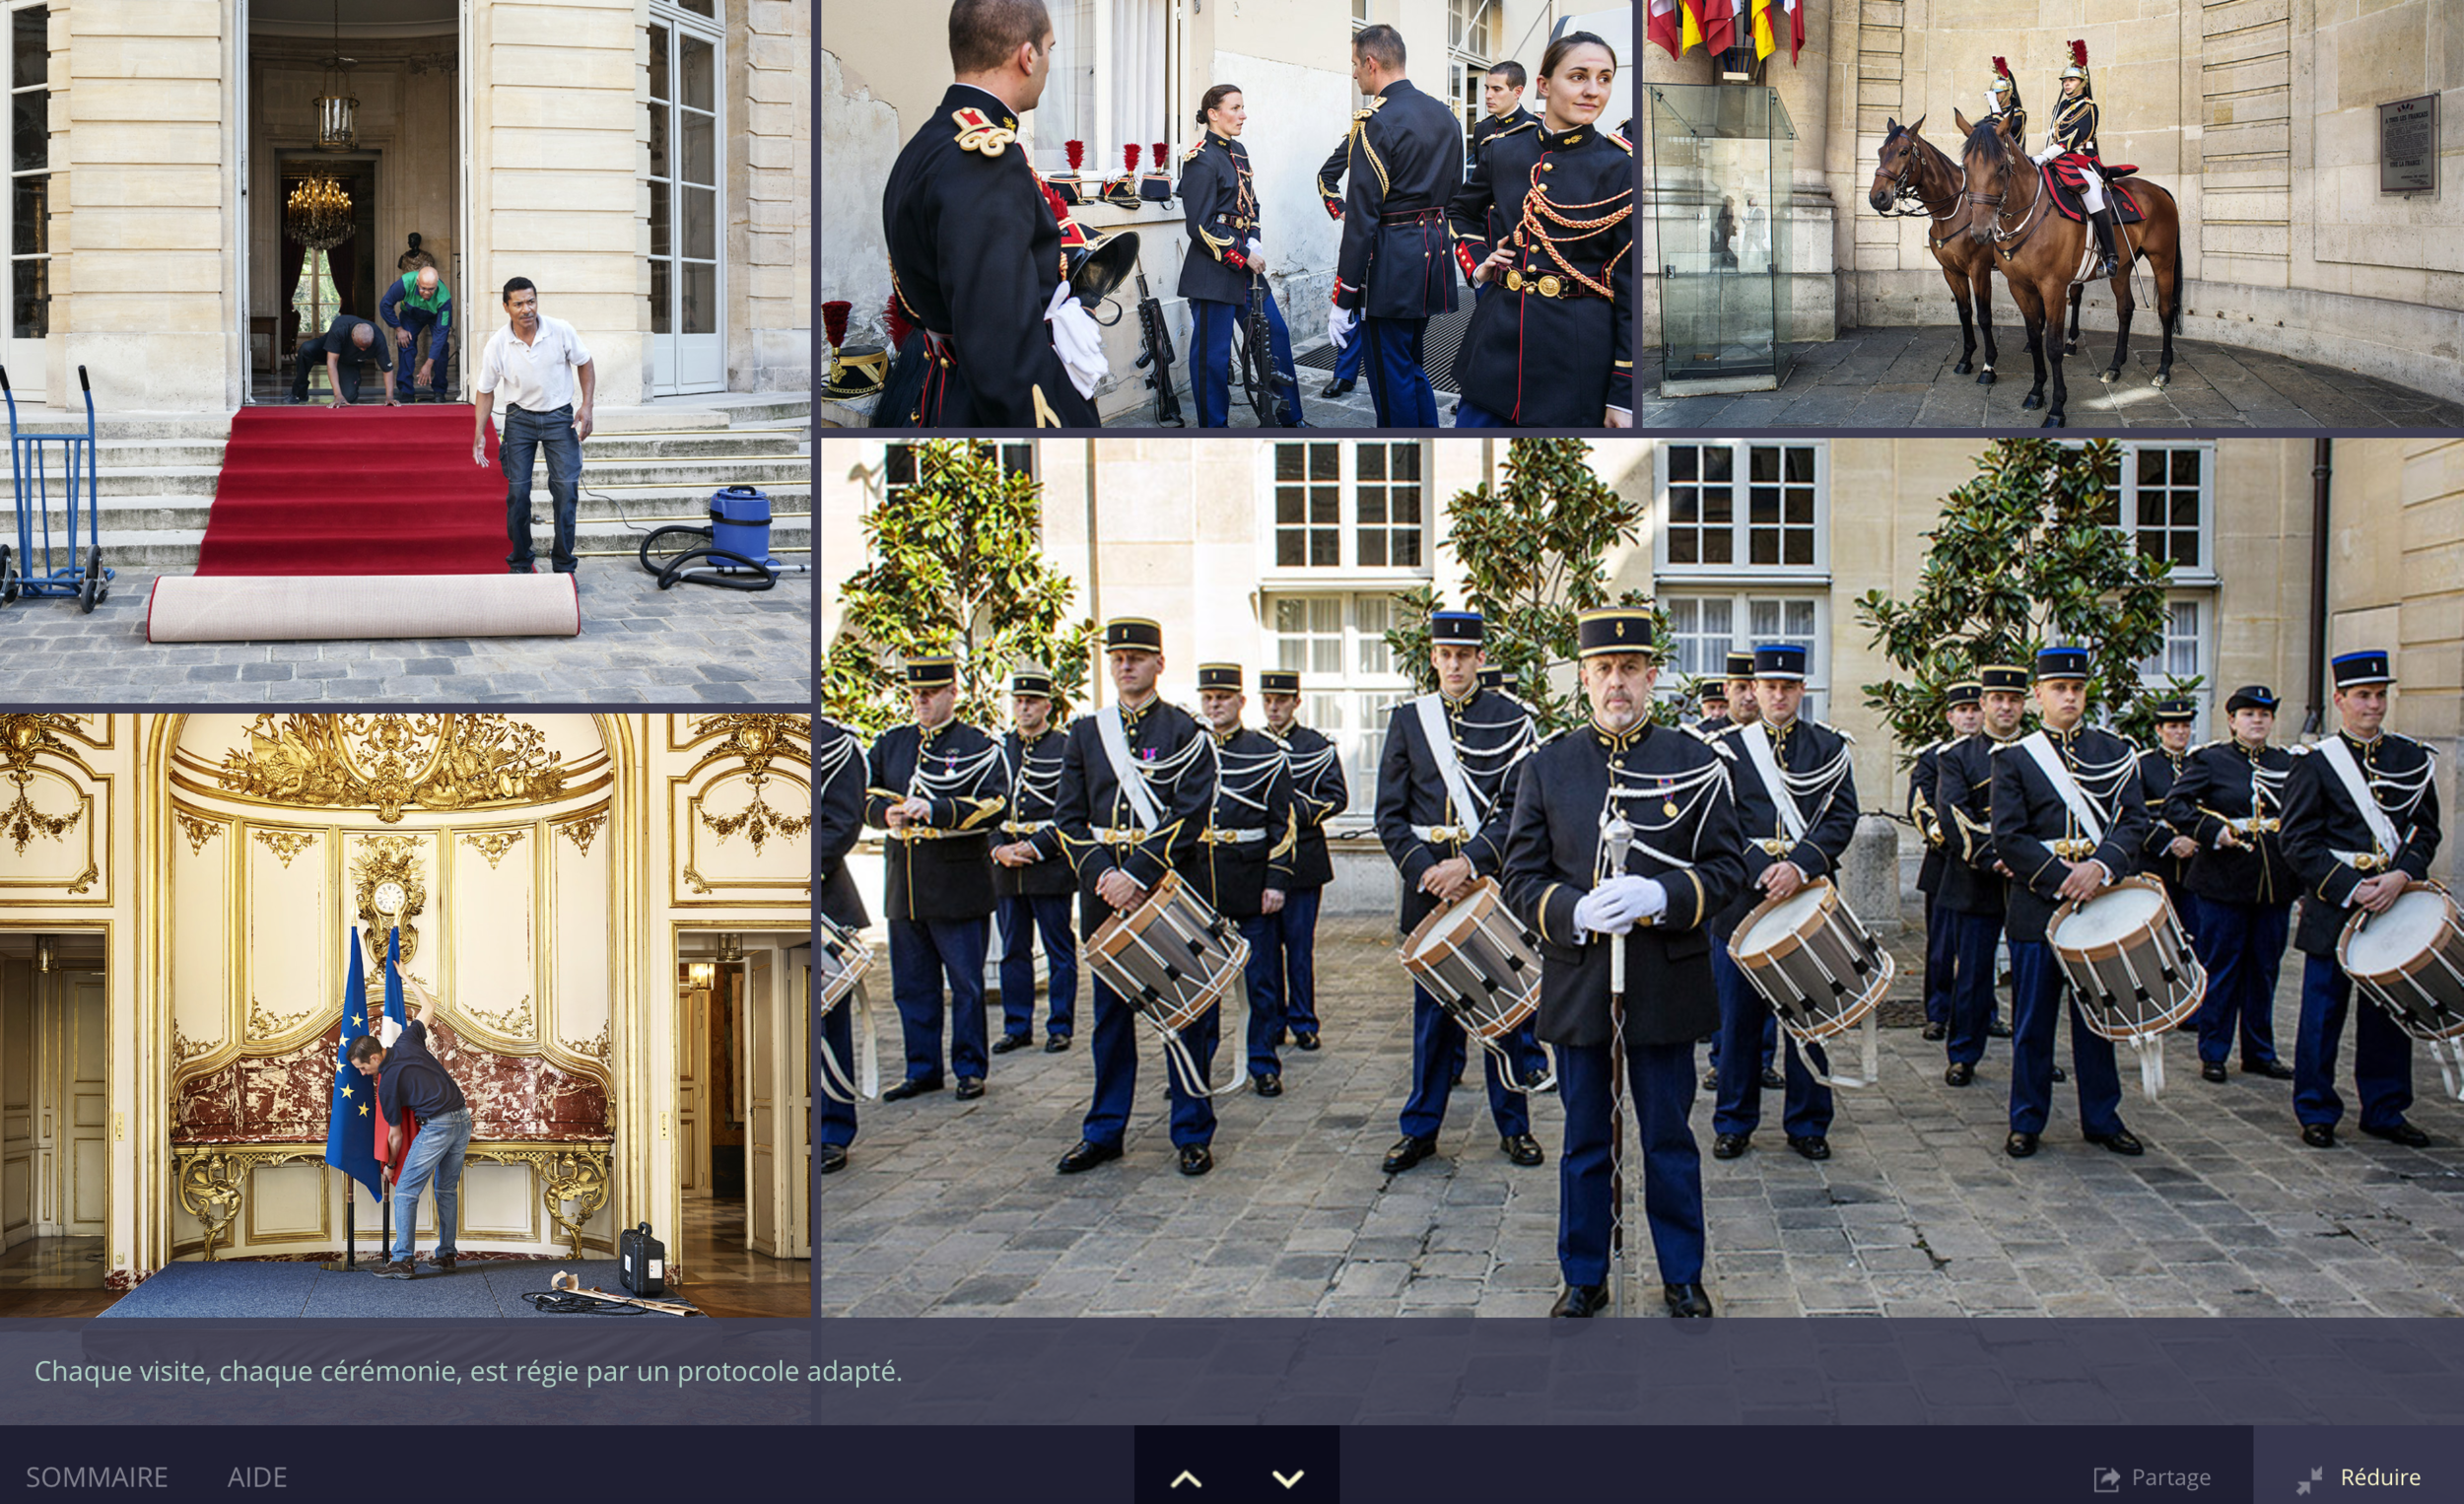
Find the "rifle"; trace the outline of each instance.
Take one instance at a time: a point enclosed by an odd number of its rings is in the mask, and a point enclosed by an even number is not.
[[[1245,303],[1245,351],[1253,364],[1251,372],[1255,384],[1251,394],[1259,423],[1264,426],[1275,421],[1258,399],[1263,398],[1281,409],[1288,400],[1288,415],[1294,426],[1307,426],[1296,383],[1275,365],[1269,322],[1266,316],[1266,279],[1264,270],[1253,265],[1250,290]]]
[[[1160,302],[1151,296],[1142,268],[1136,272],[1139,294],[1137,311],[1142,348],[1133,365],[1148,372],[1146,382],[1154,389],[1156,418],[1159,426],[1185,427],[1171,375],[1174,351]]]

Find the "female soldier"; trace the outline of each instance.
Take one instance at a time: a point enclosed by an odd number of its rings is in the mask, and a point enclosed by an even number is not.
[[[1302,426],[1288,333],[1270,288],[1265,285],[1264,245],[1249,158],[1237,139],[1246,123],[1243,96],[1236,86],[1215,85],[1205,92],[1197,118],[1206,131],[1189,153],[1180,186],[1192,247],[1184,259],[1177,292],[1189,301],[1193,316],[1192,393],[1201,427],[1225,427],[1229,404],[1229,349],[1234,323],[1244,316],[1253,279],[1261,285],[1271,341],[1275,418],[1282,426]]]
[[[1994,76],[1989,88],[1987,118],[2001,123],[2005,133],[2024,151],[2027,121],[2027,115],[2005,58],[1997,54],[1993,59]]]
[[[1597,130],[1594,123],[1609,98],[1616,58],[1607,42],[1590,32],[1561,34],[1546,50],[1539,74],[1541,127],[1485,141],[1449,210],[1462,266],[1472,285],[1498,281],[1503,291],[1478,304],[1454,367],[1463,398],[1456,411],[1456,427],[1630,425],[1634,311],[1631,297],[1633,168],[1631,146],[1622,138]],[[1492,204],[1505,234],[1493,243],[1486,238]]]
[[[2086,41],[2071,42],[2072,62],[2060,75],[2062,94],[2044,147],[2033,158],[2040,166],[2069,155],[2083,160],[2065,165],[2072,170],[2064,174],[2079,186],[2085,206],[2091,217],[2102,258],[2099,277],[2111,277],[2117,268],[2116,228],[2104,189],[2097,139],[2098,108],[2088,70]]]

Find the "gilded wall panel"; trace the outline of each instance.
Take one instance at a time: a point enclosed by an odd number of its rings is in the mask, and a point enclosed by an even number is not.
[[[541,845],[535,825],[450,831],[446,835],[449,877],[446,908],[453,943],[447,960],[451,977],[442,998],[478,1040],[520,1046],[536,1043],[540,989],[536,939],[539,927],[537,893]]]
[[[243,832],[240,946],[231,973],[238,980],[236,1000],[245,1049],[257,1051],[299,1041],[335,1016],[342,995],[341,937],[318,919],[331,913],[328,833],[244,822],[237,828]],[[175,921],[185,925],[185,910]]]
[[[244,841],[231,822],[173,807],[175,835],[170,851],[171,967],[172,1069],[176,1072],[210,1060],[238,1044],[240,1010],[235,998],[238,911],[233,874],[243,858],[240,850]]]
[[[612,967],[615,944],[611,888],[615,843],[606,829],[607,817],[604,807],[550,826],[542,847],[554,923],[554,940],[547,958],[548,1007],[541,1034],[549,1056],[563,1063],[586,1065],[605,1073],[610,1050]]]

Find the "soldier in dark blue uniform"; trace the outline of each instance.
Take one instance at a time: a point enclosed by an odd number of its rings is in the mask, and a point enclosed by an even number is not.
[[[1298,834],[1290,887],[1268,943],[1276,958],[1266,977],[1295,1048],[1308,1053],[1319,1049],[1321,1029],[1314,990],[1314,944],[1323,892],[1333,875],[1325,825],[1348,807],[1349,793],[1338,747],[1321,732],[1298,722],[1300,676],[1296,670],[1263,670],[1260,680],[1268,732],[1284,743]]]
[[[1039,0],[954,0],[948,25],[955,81],[895,161],[885,186],[882,210],[895,298],[920,332],[902,355],[888,387],[917,395],[894,412],[886,393],[875,426],[941,428],[1097,427],[1100,420],[1088,396],[1104,375],[1100,333],[1088,311],[1066,292],[1061,227],[1017,136],[1019,116],[1039,102],[1050,67],[1053,29]]]
[[[891,728],[876,741],[870,753],[865,821],[888,832],[886,893],[893,993],[905,1042],[905,1079],[882,1096],[891,1102],[942,1089],[942,991],[945,979],[951,1018],[949,1060],[960,1101],[983,1096],[987,1062],[984,974],[991,917],[995,906],[989,837],[1007,804],[1007,780],[999,746],[980,729],[955,720],[956,658],[924,654],[910,659],[905,670],[916,722]]]
[[[870,923],[856,883],[844,862],[862,834],[866,762],[859,740],[845,726],[817,716],[813,722],[813,834],[820,877],[816,903],[822,915],[851,930],[862,930]],[[857,1126],[855,1101],[840,1102],[826,1090],[819,1094],[816,1138],[820,1173],[829,1175],[845,1168]],[[857,1010],[856,1000],[850,996],[822,1021],[822,1045],[851,1083],[855,1078],[852,1017]]]
[[[1187,712],[1160,700],[1156,686],[1164,664],[1160,627],[1149,619],[1122,618],[1106,623],[1104,647],[1118,704],[1081,718],[1069,728],[1055,827],[1033,838],[1048,855],[1066,854],[1080,882],[1082,938],[1091,935],[1107,918],[1137,908],[1169,871],[1192,883],[1203,882],[1205,857],[1199,842],[1213,801],[1216,766],[1211,739]],[[1098,976],[1092,987],[1094,1092],[1079,1141],[1059,1163],[1060,1174],[1078,1174],[1120,1157],[1135,1091],[1140,1024],[1129,1005]],[[1196,1094],[1167,1066],[1172,1137],[1181,1174],[1197,1176],[1211,1170],[1215,1115],[1209,1098]],[[1220,1004],[1180,1034],[1198,1072],[1210,1070],[1222,1017]],[[1117,768],[1105,741],[1117,724],[1125,766]]]
[[[1372,103],[1355,116],[1346,168],[1347,192],[1328,334],[1339,350],[1355,338],[1368,342],[1365,363],[1380,427],[1435,428],[1436,400],[1423,366],[1422,338],[1427,318],[1456,310],[1456,275],[1449,251],[1447,207],[1463,176],[1462,133],[1445,102],[1416,90],[1404,76],[1404,45],[1395,28],[1379,23],[1352,35],[1353,82]]]
[[[1754,655],[1751,650],[1732,650],[1726,654],[1724,662],[1727,709],[1724,717],[1707,718],[1697,729],[1708,737],[1758,721],[1760,713],[1755,694]],[[1778,1029],[1776,1016],[1765,1013],[1757,1076],[1763,1089],[1779,1090],[1785,1081],[1776,1064]],[[1708,1064],[1700,1081],[1704,1092],[1717,1092],[1722,1040],[1716,1029],[1709,1040]]]
[[[2117,268],[2116,228],[2103,183],[2097,134],[2100,108],[2094,98],[2084,39],[2071,41],[2073,60],[2060,74],[2061,99],[2054,110],[2045,145],[2032,158],[2039,166],[2067,156],[2075,157],[2069,175],[2080,185],[2084,204],[2090,217],[2102,257],[2098,277],[2111,277]]]
[[[1578,624],[1580,666],[1592,719],[1539,748],[1519,781],[1504,868],[1509,905],[1536,937],[1542,958],[1540,1035],[1555,1047],[1565,1128],[1560,1177],[1559,1263],[1566,1287],[1551,1315],[1588,1318],[1608,1306],[1613,1229],[1623,1221],[1611,1185],[1618,1149],[1611,1128],[1621,1073],[1632,1095],[1641,1151],[1644,1204],[1668,1311],[1678,1317],[1710,1317],[1713,1308],[1702,1283],[1705,1248],[1700,1157],[1690,1127],[1693,1042],[1718,1022],[1708,920],[1745,888],[1730,772],[1718,752],[1695,736],[1650,723],[1651,694],[1658,671],[1647,611],[1604,610],[1585,613]],[[1611,866],[1610,839],[1629,838],[1622,866]],[[1611,959],[1611,945],[1623,946],[1622,979]]]
[[[2274,1001],[2296,885],[2282,843],[2281,821],[2293,755],[2269,743],[2278,700],[2264,685],[2235,689],[2224,706],[2232,734],[2188,753],[2167,796],[2165,818],[2170,826],[2189,835],[2197,846],[2184,881],[2198,915],[2193,946],[2208,976],[2207,993],[2197,1016],[2198,1046],[2205,1080],[2222,1083],[2238,1035],[2243,1072],[2290,1080],[2293,1071],[2278,1058],[2273,1032]]]
[[[1476,612],[1441,611],[1431,616],[1431,658],[1440,688],[1396,707],[1383,747],[1375,813],[1378,836],[1403,879],[1400,930],[1407,936],[1429,913],[1468,894],[1478,877],[1497,875],[1503,855],[1516,767],[1536,740],[1534,720],[1520,704],[1477,685],[1485,624]],[[1465,1067],[1466,1034],[1425,988],[1414,985],[1412,1084],[1399,1120],[1403,1135],[1383,1160],[1387,1174],[1402,1173],[1435,1152],[1452,1078]],[[1530,1107],[1521,1083],[1541,1078],[1543,1060],[1527,1025],[1505,1039],[1519,1079],[1508,1079],[1493,1052],[1482,1049],[1491,1111],[1505,1154],[1517,1165],[1538,1165],[1544,1156],[1530,1132]]]
[[[1551,41],[1542,64],[1543,120],[1539,128],[1499,136],[1477,150],[1472,172],[1449,203],[1457,255],[1473,286],[1502,281],[1504,292],[1477,307],[1453,368],[1463,396],[1455,415],[1456,427],[1629,426],[1632,406],[1632,268],[1634,166],[1630,144],[1594,128],[1615,70],[1613,50],[1594,34],[1575,32]]]
[[[2392,676],[2387,652],[2370,649],[2332,659],[2339,731],[2298,755],[2288,780],[2282,832],[2286,854],[2303,888],[2294,943],[2306,956],[2294,1064],[2294,1106],[2305,1145],[2331,1148],[2344,1106],[2335,1086],[2337,1054],[2352,995],[2352,982],[2335,960],[2335,945],[2355,914],[2383,912],[2410,882],[2425,880],[2442,836],[2433,753],[2420,741],[2382,729]],[[2358,1011],[2354,1072],[2362,1132],[2410,1147],[2425,1147],[2432,1140],[2404,1116],[2412,1101],[2412,1042],[2383,1008],[2366,1001]],[[2355,783],[2364,788],[2376,813],[2365,811],[2354,794]]]
[[[2008,870],[1995,852],[1991,794],[1995,748],[2017,739],[2024,716],[2028,673],[2017,665],[1988,665],[1979,670],[1981,727],[1937,751],[1934,806],[1944,825],[1946,861],[1937,907],[1950,923],[1952,958],[1945,1083],[1962,1087],[1971,1083],[1989,1037],[2008,1037],[1997,1019],[1996,971],[2005,928]],[[2056,1065],[2054,1079],[2065,1077]]]
[[[1521,63],[1509,59],[1491,67],[1483,79],[1483,115],[1471,127],[1466,175],[1475,168],[1482,148],[1496,137],[1539,129],[1541,120],[1520,103],[1529,79]],[[1493,203],[1482,229],[1481,239],[1492,246],[1514,228],[1514,221],[1501,219]],[[1474,286],[1475,302],[1485,302],[1502,287],[1502,279],[1491,278]]]
[[[1846,735],[1829,726],[1797,718],[1810,654],[1802,645],[1774,644],[1755,649],[1758,722],[1720,735],[1713,745],[1728,755],[1745,879],[1739,893],[1714,915],[1712,958],[1721,1014],[1721,1055],[1731,1060],[1755,1050],[1772,1009],[1728,953],[1728,945],[1743,918],[1765,898],[1786,898],[1814,878],[1833,877],[1854,835],[1860,811]],[[1786,1057],[1783,1124],[1789,1149],[1814,1162],[1831,1157],[1826,1135],[1835,1111],[1831,1089],[1814,1078],[1794,1037],[1782,1041]],[[1746,1152],[1760,1120],[1760,1081],[1755,1074],[1738,1070],[1719,1079],[1713,1154],[1731,1160]],[[1830,1066],[1820,1047],[1810,1047],[1813,1068],[1827,1074]]]
[[[1716,679],[1705,679],[1698,688],[1696,709],[1701,713],[1695,728],[1707,732],[1721,729],[1729,723],[1728,713],[1730,702],[1724,682]]]
[[[1994,750],[1991,798],[1994,855],[2009,869],[2008,923],[2012,944],[2015,1001],[2010,1126],[2005,1153],[2020,1159],[2035,1154],[2050,1111],[2054,1040],[2059,1013],[2067,1003],[2084,1136],[2117,1154],[2139,1155],[2145,1148],[2121,1121],[2113,1044],[2088,1028],[2052,955],[2046,927],[2058,904],[2091,895],[2135,871],[2151,818],[2140,791],[2136,750],[2112,732],[2083,724],[2091,658],[2086,649],[2064,646],[2043,649],[2036,658],[2037,697],[2043,729]],[[2059,783],[2046,762],[2064,770]]]
[[[1034,944],[1040,935],[1048,972],[1046,1053],[1065,1052],[1072,1036],[1079,962],[1068,904],[1077,882],[1065,859],[1040,852],[1033,838],[1050,827],[1057,807],[1065,732],[1052,722],[1055,690],[1051,670],[1038,663],[1016,668],[1011,681],[1014,726],[1002,743],[1011,801],[992,852],[1002,956],[999,972],[1003,1024],[1003,1037],[992,1045],[992,1054],[1005,1054],[1032,1044],[1035,996]]]
[[[2195,942],[2199,921],[2183,878],[2188,860],[2198,853],[2198,844],[2184,829],[2173,826],[2164,815],[2171,792],[2189,753],[2197,710],[2195,702],[2185,696],[2159,699],[2152,709],[2159,745],[2139,752],[2142,791],[2152,819],[2140,860],[2141,872],[2159,878],[2187,935]]]
[[[1945,717],[1951,735],[1921,748],[1911,767],[1906,815],[1924,843],[1917,885],[1922,896],[1926,943],[1923,982],[1924,1023],[1921,1036],[1928,1042],[1942,1042],[1949,1034],[1951,984],[1956,965],[1953,926],[1937,902],[1949,860],[1945,815],[1933,805],[1941,749],[1975,731],[1982,724],[1981,683],[1961,680],[1947,687]]]
[[[1250,947],[1244,978],[1248,1009],[1246,1040],[1250,1082],[1259,1096],[1275,1097],[1283,1092],[1277,1047],[1285,1029],[1275,933],[1291,888],[1298,838],[1298,816],[1283,743],[1241,722],[1246,704],[1243,667],[1235,663],[1207,663],[1199,666],[1200,714],[1213,738],[1218,777],[1209,818],[1201,836],[1205,878],[1198,891],[1216,913],[1235,922]]]
[[[1238,139],[1247,117],[1241,90],[1226,84],[1206,90],[1197,119],[1204,131],[1187,158],[1180,186],[1189,238],[1177,291],[1189,301],[1193,319],[1191,376],[1199,427],[1225,427],[1229,408],[1229,355],[1234,324],[1244,317],[1253,282],[1264,278],[1263,225],[1248,153]],[[1301,419],[1288,331],[1270,288],[1266,288],[1263,302],[1271,336],[1272,369],[1288,381],[1274,403],[1281,426],[1300,426]]]

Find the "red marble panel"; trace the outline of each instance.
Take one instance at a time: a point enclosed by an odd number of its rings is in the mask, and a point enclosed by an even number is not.
[[[175,1090],[173,1141],[318,1142],[325,1137],[339,1033],[338,1023],[320,1036],[279,1056],[240,1059],[215,1071],[183,1080]],[[494,1140],[609,1138],[612,1134],[605,1088],[596,1078],[565,1071],[541,1058],[503,1055],[467,1044],[442,1021],[432,1029],[431,1048],[462,1090],[473,1111],[475,1139]]]

